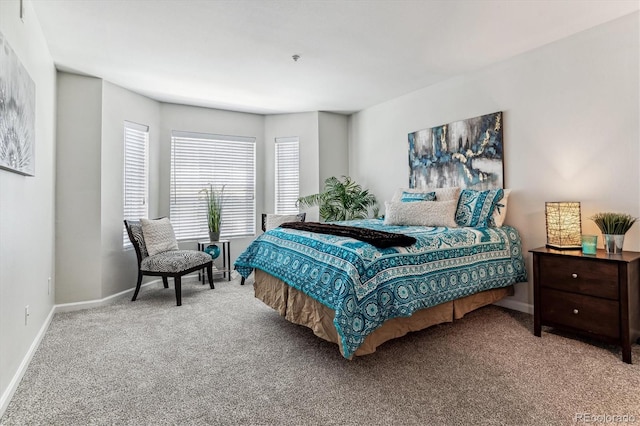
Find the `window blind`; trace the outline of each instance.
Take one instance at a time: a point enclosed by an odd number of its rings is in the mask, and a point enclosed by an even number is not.
[[[148,217],[148,160],[149,126],[126,121],[124,123],[124,166],[123,189],[123,219],[134,220]],[[123,224],[123,248],[133,247],[128,237],[126,229]]]
[[[207,213],[206,202],[201,191],[211,184],[219,191],[224,186],[221,230],[221,238],[243,237],[255,234],[255,138],[249,137],[229,136],[176,131],[172,131],[171,144],[171,177],[170,200],[170,217],[177,239],[182,240],[204,239],[208,237]]]
[[[299,137],[288,137],[286,138],[276,138],[275,145],[275,214],[297,214],[299,210],[296,203],[299,196]]]

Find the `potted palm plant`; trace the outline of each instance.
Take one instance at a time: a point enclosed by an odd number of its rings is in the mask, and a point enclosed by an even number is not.
[[[209,184],[208,188],[204,188],[200,191],[204,194],[207,206],[207,210],[208,228],[210,241],[219,241],[220,237],[220,229],[222,217],[222,210],[224,199],[224,185],[219,189],[215,188],[213,184]]]
[[[317,194],[301,197],[297,200],[299,205],[304,207],[319,206],[320,219],[326,222],[369,218],[371,211],[375,217],[378,213],[377,202],[375,196],[355,182],[348,176],[342,176],[342,180],[335,177],[326,178],[324,191]]]
[[[633,226],[637,219],[627,214],[607,212],[598,213],[591,217],[590,219],[594,221],[602,233],[604,241],[604,246],[607,253],[617,254],[622,252],[622,249],[624,241],[624,236],[629,229]]]

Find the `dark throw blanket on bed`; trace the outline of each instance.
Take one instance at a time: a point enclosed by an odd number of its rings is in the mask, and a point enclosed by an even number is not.
[[[283,228],[287,228],[310,232],[326,234],[349,237],[365,242],[380,248],[384,248],[400,246],[409,246],[416,242],[415,238],[407,235],[375,230],[371,229],[315,222],[289,222],[279,225]]]

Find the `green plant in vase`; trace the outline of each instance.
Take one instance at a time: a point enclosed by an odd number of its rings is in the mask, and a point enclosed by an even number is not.
[[[220,230],[222,218],[222,209],[224,201],[224,185],[219,189],[215,188],[213,184],[209,184],[208,188],[204,188],[199,192],[204,193],[204,197],[206,201],[207,209],[208,228],[210,241],[219,241],[220,237]]]
[[[342,180],[335,177],[326,178],[324,191],[320,193],[298,198],[298,203],[304,207],[319,206],[319,210],[320,218],[326,222],[369,218],[372,211],[374,218],[378,213],[377,202],[375,196],[355,182],[348,176],[342,176]]]
[[[622,251],[625,233],[631,228],[638,218],[636,218],[628,214],[607,212],[594,214],[590,219],[594,221],[602,233],[604,241],[604,246],[607,253],[616,254],[623,252]]]

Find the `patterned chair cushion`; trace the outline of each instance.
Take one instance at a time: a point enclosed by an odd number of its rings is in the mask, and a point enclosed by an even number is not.
[[[162,218],[153,220],[145,219],[141,219],[142,228],[146,246],[148,253],[150,256],[173,250],[178,250],[178,246],[172,226],[168,218]]]
[[[133,243],[139,247],[142,259],[146,258],[149,255],[146,246],[143,234],[141,222],[137,221],[128,221],[129,226],[132,235],[135,241]]]
[[[177,273],[207,263],[213,259],[209,254],[200,251],[190,250],[172,250],[146,257],[142,260],[140,269],[144,272],[156,272]]]

